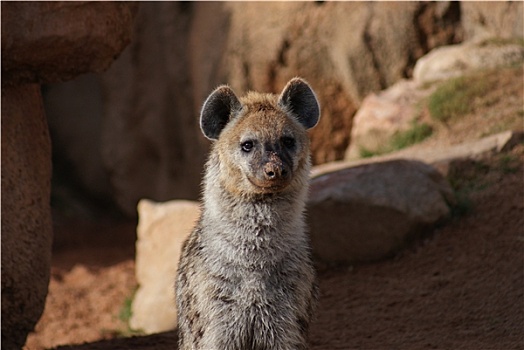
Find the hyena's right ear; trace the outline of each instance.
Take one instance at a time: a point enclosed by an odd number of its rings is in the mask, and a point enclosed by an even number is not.
[[[200,117],[200,126],[203,133],[209,140],[217,140],[221,132],[228,122],[233,114],[242,108],[241,104],[232,89],[226,85],[222,85],[212,92],[206,100],[203,105]]]

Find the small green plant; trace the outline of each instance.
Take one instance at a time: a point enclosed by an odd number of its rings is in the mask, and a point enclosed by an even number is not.
[[[413,122],[410,128],[404,131],[399,132],[394,134],[390,142],[390,146],[392,150],[399,150],[407,147],[421,142],[428,137],[432,135],[433,131],[432,127],[425,123],[420,123]]]
[[[428,108],[431,115],[434,119],[442,122],[446,122],[452,119],[464,115],[473,111],[475,100],[483,96],[488,91],[489,87],[482,75],[477,75],[473,76],[465,76],[452,79],[439,86],[434,93],[430,95],[428,102]]]
[[[124,302],[118,316],[119,320],[123,322],[126,326],[126,328],[121,330],[117,331],[115,335],[119,337],[127,337],[137,335],[141,335],[145,333],[141,330],[132,329],[129,324],[129,322],[132,316],[132,302],[135,296],[136,290],[134,290],[124,301]]]
[[[413,121],[408,129],[403,131],[399,131],[394,134],[386,145],[376,150],[371,150],[362,146],[359,150],[359,154],[361,158],[367,158],[388,153],[399,150],[420,142],[432,135],[433,131],[432,127],[425,123],[420,123]]]
[[[482,47],[487,46],[498,46],[515,45],[524,46],[524,39],[519,37],[510,38],[505,38],[495,37],[486,39],[478,45]]]
[[[365,147],[360,147],[359,150],[359,154],[360,158],[370,158],[374,156],[382,154],[379,152],[381,151],[372,151]]]
[[[119,313],[119,319],[123,322],[127,324],[129,321],[132,315],[132,303],[134,295],[134,292],[132,295],[127,297],[124,301],[124,303]]]
[[[517,158],[510,154],[503,154],[499,159],[499,167],[503,174],[510,174],[515,173],[518,171],[519,167],[519,163]]]
[[[451,216],[454,218],[458,218],[463,217],[472,212],[474,206],[468,191],[460,190],[454,190],[455,198],[456,200],[454,204],[450,206],[451,212]]]

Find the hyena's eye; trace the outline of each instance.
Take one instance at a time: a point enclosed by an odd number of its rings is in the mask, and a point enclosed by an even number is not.
[[[254,145],[253,141],[249,140],[241,143],[241,147],[242,151],[246,152],[247,153],[251,151],[253,149]]]
[[[291,137],[282,137],[281,141],[284,146],[289,149],[291,149],[295,147],[295,139]]]

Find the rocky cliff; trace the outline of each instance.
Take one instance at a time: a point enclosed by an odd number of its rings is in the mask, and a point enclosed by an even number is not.
[[[94,135],[101,141],[87,150],[95,158],[76,157],[72,150],[78,149],[67,140],[69,129],[57,127],[56,136],[57,152],[72,163],[77,175],[88,190],[115,201],[129,215],[136,216],[136,205],[142,197],[161,201],[176,198],[194,199],[198,197],[201,171],[208,145],[198,130],[197,120],[201,104],[210,91],[219,84],[227,83],[240,94],[249,89],[272,92],[279,91],[289,78],[299,75],[308,80],[318,94],[322,107],[322,121],[312,132],[313,159],[316,164],[343,158],[350,139],[353,117],[366,95],[388,87],[401,79],[411,77],[416,60],[434,48],[467,40],[480,35],[503,37],[522,36],[522,2],[479,3],[439,2],[375,2],[205,3],[142,3],[135,25],[132,42],[108,72],[100,75],[92,89],[101,93],[98,99],[102,112],[92,106],[92,112],[76,116],[79,125],[90,125],[85,119],[97,118],[101,120],[93,133],[85,133],[75,139],[80,144],[85,144],[87,135]],[[58,113],[49,116],[55,125],[62,125],[68,116]],[[52,97],[66,109],[68,103],[57,93]],[[68,87],[80,91],[86,82],[79,81]],[[78,108],[71,104],[68,109],[71,113]],[[93,180],[93,168],[99,178]]]

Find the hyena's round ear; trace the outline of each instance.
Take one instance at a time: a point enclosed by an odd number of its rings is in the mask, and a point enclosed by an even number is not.
[[[314,127],[317,124],[320,117],[320,109],[318,101],[315,94],[307,82],[300,78],[293,78],[287,83],[279,97],[278,104],[285,109],[289,110],[294,114],[295,114],[299,122],[307,129]]]
[[[208,139],[217,140],[221,132],[228,122],[233,114],[241,109],[241,104],[233,91],[230,87],[223,85],[214,90],[207,98],[203,105],[200,117],[200,126],[203,133]]]

